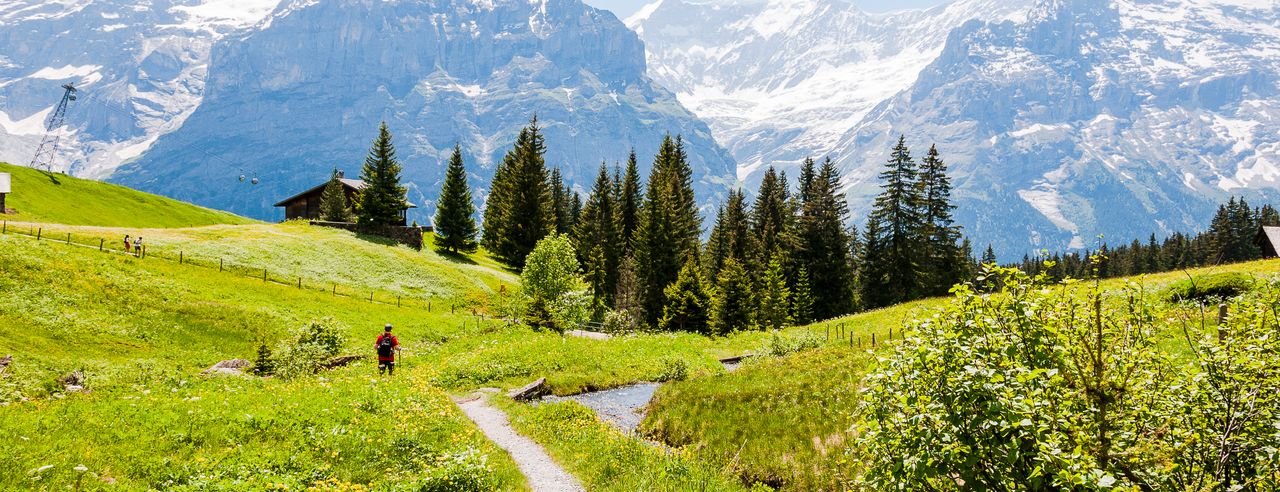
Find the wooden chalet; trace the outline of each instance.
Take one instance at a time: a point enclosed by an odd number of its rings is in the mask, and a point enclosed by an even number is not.
[[[1277,250],[1280,250],[1280,227],[1266,226],[1262,226],[1253,242],[1261,248],[1263,258],[1275,258],[1280,257]]]
[[[273,206],[285,208],[285,220],[301,219],[314,220],[319,220],[323,192],[328,184],[328,179],[320,184],[303,192],[281,201]],[[343,173],[339,170],[339,180],[343,187],[346,194],[348,203],[355,205],[358,198],[359,192],[365,188],[366,184],[363,180],[345,178]],[[406,208],[401,210],[401,226],[407,225],[407,210],[416,206],[411,203],[405,202]]]

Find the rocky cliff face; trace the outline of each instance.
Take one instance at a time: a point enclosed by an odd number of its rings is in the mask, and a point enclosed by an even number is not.
[[[201,101],[210,48],[218,38],[259,21],[272,10],[277,0],[159,0],[143,3],[118,0],[16,0],[0,4],[0,160],[26,165],[45,130],[47,118],[62,94],[61,84],[73,83],[82,90],[68,112],[55,168],[94,178],[109,176],[121,162],[136,157],[160,135],[179,127]]]
[[[874,15],[846,13],[851,7],[838,1],[793,0],[726,7],[720,4],[665,1],[631,19],[651,48],[652,71],[660,81],[690,79],[691,85],[676,87],[682,100],[711,123],[718,137],[742,163],[739,174],[750,182],[764,164],[790,165],[805,155],[831,155],[843,166],[851,207],[860,222],[878,188],[874,179],[898,135],[904,133],[918,155],[935,142],[952,167],[961,222],[980,247],[992,242],[1002,258],[1011,259],[1040,248],[1095,247],[1100,233],[1114,241],[1205,226],[1216,204],[1232,194],[1276,199],[1280,176],[1280,4],[1264,0],[1042,0],[1034,3],[958,1],[937,9]],[[677,11],[702,8],[711,13],[687,15],[682,28],[671,27]],[[704,31],[696,27],[702,18],[714,19]],[[814,46],[804,55],[787,46]],[[706,35],[728,29],[733,35]]]
[[[323,181],[335,166],[355,176],[380,121],[386,120],[394,134],[411,200],[420,206],[416,219],[424,223],[444,173],[444,164],[455,142],[461,144],[480,198],[495,167],[521,127],[535,114],[545,131],[549,165],[561,167],[567,180],[585,191],[601,162],[618,163],[634,146],[646,167],[664,133],[685,135],[700,197],[710,202],[733,181],[733,162],[711,137],[709,129],[646,75],[643,43],[610,13],[585,6],[579,0],[499,0],[480,2],[461,0],[403,0],[393,1],[323,0],[286,3],[256,27],[219,41],[213,50],[202,102],[180,128],[165,135],[112,179],[132,186],[256,217],[273,218],[272,202]],[[259,176],[260,185],[241,185],[236,179],[241,172]]]

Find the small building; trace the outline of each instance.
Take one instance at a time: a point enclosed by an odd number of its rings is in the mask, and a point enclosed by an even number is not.
[[[1280,254],[1277,253],[1280,248],[1280,227],[1266,226],[1262,226],[1259,231],[1253,242],[1261,248],[1263,258],[1277,258]]]
[[[320,216],[322,198],[324,190],[328,184],[328,180],[303,192],[281,201],[273,206],[285,208],[285,220],[301,219],[318,220]],[[354,204],[358,198],[359,192],[365,188],[366,183],[361,180],[345,178],[343,172],[339,171],[339,181],[343,185],[347,198],[348,203]],[[407,224],[407,209],[417,207],[413,204],[406,202],[407,207],[401,213],[402,226]]]
[[[6,197],[11,191],[11,175],[8,173],[0,173],[0,214],[7,213],[6,202]]]

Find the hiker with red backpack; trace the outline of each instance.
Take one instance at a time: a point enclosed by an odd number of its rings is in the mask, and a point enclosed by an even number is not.
[[[398,341],[392,333],[392,324],[386,324],[382,335],[378,336],[375,342],[375,347],[377,351],[378,359],[379,374],[393,375],[395,366],[396,356],[400,350]]]

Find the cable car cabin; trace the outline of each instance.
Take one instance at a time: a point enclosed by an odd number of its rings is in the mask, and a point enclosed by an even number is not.
[[[312,220],[319,220],[323,193],[328,184],[328,180],[308,190],[286,199],[274,205],[276,207],[285,207],[285,220],[301,219]],[[348,203],[354,204],[358,198],[358,194],[367,185],[361,180],[343,178],[340,171],[339,178],[346,194]],[[400,212],[401,226],[407,225],[407,209],[417,207],[410,203],[406,203],[407,207]]]

